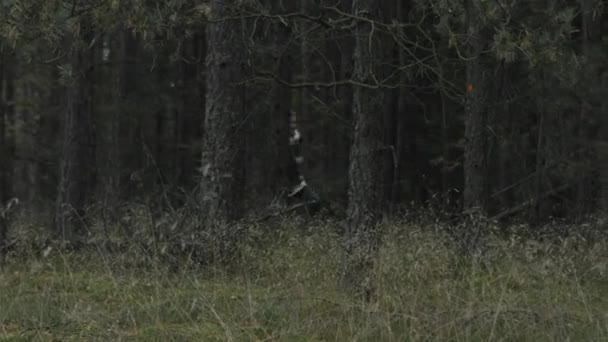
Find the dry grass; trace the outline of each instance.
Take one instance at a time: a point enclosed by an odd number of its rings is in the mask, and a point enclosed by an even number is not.
[[[510,341],[608,341],[608,246],[606,242],[591,242],[576,238],[547,242],[525,239],[488,239],[484,258],[462,265],[443,235],[425,227],[396,224],[390,227],[377,266],[378,301],[372,304],[357,302],[336,289],[340,252],[338,236],[328,224],[316,223],[305,232],[291,223],[273,227],[274,234],[261,233],[242,245],[240,258],[229,271],[211,266],[202,269],[182,268],[168,272],[164,262],[138,256],[135,250],[109,254],[100,250],[76,254],[52,250],[45,256],[36,253],[12,259],[0,274],[0,341],[6,341],[131,341]]]

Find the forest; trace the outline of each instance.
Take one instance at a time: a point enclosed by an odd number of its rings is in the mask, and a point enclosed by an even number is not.
[[[608,3],[603,0],[165,0],[0,0],[0,340],[123,340],[515,340],[608,340]]]

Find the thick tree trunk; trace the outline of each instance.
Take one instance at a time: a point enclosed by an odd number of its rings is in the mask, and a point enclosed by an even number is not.
[[[475,211],[484,214],[486,202],[486,135],[485,131],[486,117],[486,100],[487,92],[484,71],[484,66],[481,60],[484,40],[481,31],[481,15],[478,0],[466,0],[466,9],[468,52],[466,64],[467,82],[466,88],[465,119],[465,139],[464,162],[465,185],[464,192],[464,210],[468,212]]]
[[[207,58],[207,89],[204,143],[202,157],[202,171],[203,175],[201,187],[206,211],[205,226],[209,229],[215,229],[216,236],[221,239],[219,248],[220,258],[230,257],[237,234],[231,224],[243,217],[246,196],[243,192],[245,187],[245,137],[241,128],[247,118],[246,98],[245,87],[242,83],[249,73],[246,56],[242,50],[243,43],[241,37],[242,29],[239,21],[225,21],[221,19],[235,14],[226,0],[218,0],[210,3],[210,22],[207,28],[208,51]]]
[[[93,187],[95,141],[94,140],[92,121],[92,93],[91,66],[94,56],[93,48],[88,46],[92,39],[91,29],[87,25],[87,19],[82,19],[81,24],[81,36],[74,34],[70,43],[70,62],[73,73],[66,90],[66,107],[64,117],[64,138],[62,150],[62,158],[59,189],[56,203],[55,222],[55,232],[58,238],[68,243],[75,244],[79,243],[85,232],[85,208]]]
[[[345,240],[345,255],[341,281],[343,286],[359,295],[370,296],[373,292],[373,264],[379,247],[381,236],[380,225],[385,203],[384,189],[385,165],[385,153],[390,152],[383,145],[383,128],[382,97],[378,91],[359,86],[354,88],[353,103],[353,112],[355,123],[354,140],[350,151],[348,225]],[[378,38],[373,36],[373,26],[367,22],[358,22],[355,30],[354,79],[359,82],[372,82],[374,70],[373,66],[379,56],[376,52],[378,47],[370,46],[370,42],[376,42]],[[353,14],[357,16],[377,16],[379,2],[375,0],[354,0],[353,5]]]

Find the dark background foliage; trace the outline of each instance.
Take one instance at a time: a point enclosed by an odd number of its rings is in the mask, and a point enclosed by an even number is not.
[[[55,234],[67,238],[80,228],[67,227],[98,215],[114,222],[122,220],[126,203],[148,203],[160,211],[180,209],[193,195],[196,201],[221,201],[204,207],[210,223],[228,206],[228,222],[250,216],[261,218],[269,208],[284,208],[295,185],[289,143],[289,111],[296,111],[304,160],[299,169],[310,187],[336,216],[348,215],[351,229],[361,223],[361,209],[371,216],[398,213],[401,209],[430,207],[454,215],[474,210],[499,221],[518,219],[539,223],[551,218],[577,221],[606,210],[608,187],[608,95],[606,62],[608,22],[603,0],[517,2],[506,0],[312,1],[257,0],[204,2],[188,1],[2,0],[0,4],[0,198],[4,203],[15,196],[25,209],[46,222]],[[371,181],[370,190],[356,192]]]

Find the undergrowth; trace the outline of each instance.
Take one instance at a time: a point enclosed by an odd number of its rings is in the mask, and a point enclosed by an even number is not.
[[[112,249],[102,244],[76,252],[45,246],[36,246],[27,251],[24,242],[10,257],[0,273],[0,341],[388,341],[608,341],[608,245],[605,240],[593,240],[577,237],[544,240],[497,235],[484,240],[484,254],[467,263],[459,263],[462,258],[448,236],[432,225],[395,223],[388,226],[376,267],[377,298],[373,303],[363,303],[350,297],[336,286],[341,257],[340,234],[334,223],[293,220],[247,226],[248,237],[241,242],[237,259],[228,267],[211,264],[200,267],[188,262],[188,254],[178,261],[163,258],[162,245],[152,254],[145,250],[140,239],[125,242],[123,248]],[[22,238],[35,239],[35,227],[16,226]]]

